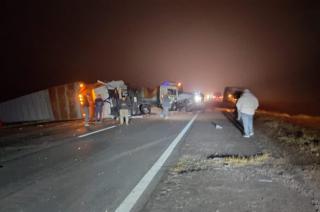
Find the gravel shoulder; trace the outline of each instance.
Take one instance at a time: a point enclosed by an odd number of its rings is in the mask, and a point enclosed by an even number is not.
[[[304,128],[303,136],[295,131],[303,129],[299,127],[292,129],[282,122],[273,118],[259,115],[255,121],[255,137],[248,139],[241,138],[241,132],[220,111],[202,113],[194,124],[179,151],[180,156],[177,162],[171,166],[154,191],[142,211],[214,211],[218,212],[231,211],[320,211],[320,182],[319,161],[317,143],[314,130],[308,134]],[[287,132],[286,136],[291,138],[284,142],[282,131]],[[221,125],[224,129],[216,129],[215,124]],[[299,136],[299,143],[291,134]],[[309,136],[313,138],[308,140]]]

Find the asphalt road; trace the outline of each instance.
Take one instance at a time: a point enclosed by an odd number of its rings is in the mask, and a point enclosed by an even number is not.
[[[3,168],[0,169],[0,211],[100,211],[114,211],[123,201],[134,187],[153,165],[192,118],[194,113],[176,115],[168,120],[164,120],[157,117],[133,120],[130,126],[120,126],[81,138],[77,138],[67,141],[61,145],[55,146],[3,163]],[[153,187],[157,183],[154,179],[149,187]],[[140,197],[141,201],[148,197]]]

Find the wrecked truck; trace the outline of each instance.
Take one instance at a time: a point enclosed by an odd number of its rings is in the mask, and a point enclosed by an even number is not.
[[[182,86],[181,83],[177,83],[168,81],[163,81],[160,85],[156,90],[150,92],[154,95],[148,98],[143,98],[147,105],[148,104],[154,105],[162,108],[162,104],[164,96],[167,95],[170,100],[171,106],[170,110],[173,111],[182,111],[180,110],[190,111],[194,110],[201,109],[204,107],[204,96],[202,93],[198,92],[183,92]]]
[[[177,83],[172,82],[168,81],[163,81],[158,87],[153,89],[145,88],[138,89],[138,93],[141,101],[142,102],[149,107],[153,106],[160,107],[161,109],[162,105],[164,96],[167,95],[169,99],[172,106],[176,105],[174,104],[178,97],[180,88]],[[175,110],[175,108],[171,106],[170,110]]]
[[[172,106],[174,110],[180,111],[184,110],[184,111],[188,112],[196,110],[200,110],[204,109],[204,95],[200,92],[184,92],[179,94],[176,100],[173,104]]]
[[[109,116],[113,117],[117,117],[118,116],[120,99],[121,97],[125,97],[129,98],[130,105],[129,106],[129,111],[130,115],[134,115],[149,114],[151,113],[151,103],[147,102],[140,98],[138,94],[136,89],[128,87],[122,80],[117,81],[113,81],[105,83],[105,82],[99,80],[96,82],[100,84],[100,90],[99,92],[105,100],[109,106],[110,107]]]

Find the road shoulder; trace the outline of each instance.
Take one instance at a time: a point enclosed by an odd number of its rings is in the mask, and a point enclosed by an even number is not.
[[[152,194],[150,199],[142,211],[248,211],[315,211],[317,207],[312,190],[302,186],[289,170],[284,169],[279,164],[287,163],[282,158],[280,153],[270,147],[269,138],[257,131],[254,138],[246,139],[242,138],[238,129],[219,112],[202,114],[194,125],[184,143],[180,151],[180,157],[177,163],[172,165]],[[213,123],[219,123],[224,129],[215,129]]]

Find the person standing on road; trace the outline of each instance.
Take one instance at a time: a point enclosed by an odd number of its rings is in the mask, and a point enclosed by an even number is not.
[[[132,115],[136,115],[138,112],[137,111],[138,105],[138,101],[136,96],[134,96],[133,99],[132,104],[132,108],[131,106],[132,110]]]
[[[258,99],[247,89],[245,89],[243,93],[239,99],[238,100],[236,105],[238,112],[238,120],[242,120],[243,127],[244,129],[244,133],[243,137],[248,138],[254,135],[253,126],[253,117],[257,108],[258,108],[259,104]]]
[[[124,118],[127,126],[129,123],[129,109],[128,98],[124,97],[122,97],[122,99],[120,101],[120,125],[123,125],[124,120]]]
[[[85,119],[84,126],[87,127],[89,126],[90,114],[90,109],[89,111],[90,105],[90,94],[88,93],[87,92],[84,98],[83,105],[83,109],[85,117]]]
[[[166,119],[168,118],[169,114],[169,109],[171,106],[170,100],[168,96],[169,95],[164,95],[162,105],[163,110],[162,112],[162,116]]]
[[[103,109],[104,101],[101,96],[102,95],[98,94],[96,99],[95,100],[95,121],[97,122],[101,122],[102,120],[102,113]]]

